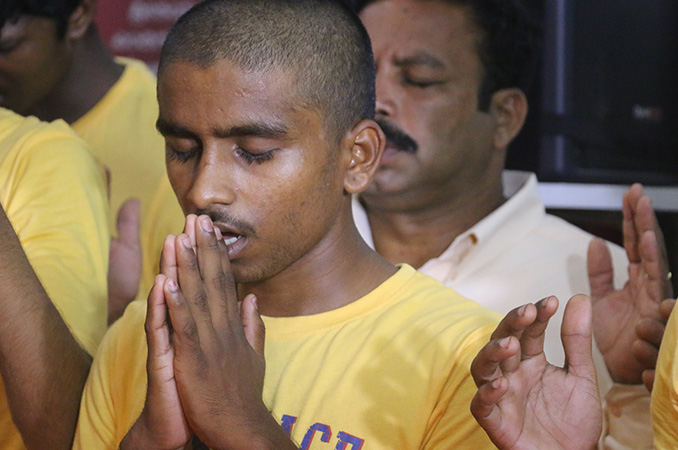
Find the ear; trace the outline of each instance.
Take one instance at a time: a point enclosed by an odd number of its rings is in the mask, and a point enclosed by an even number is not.
[[[95,0],[82,0],[80,4],[73,12],[70,17],[67,25],[66,36],[67,39],[78,40],[82,38],[85,34],[95,17],[97,4]]]
[[[350,161],[347,168],[344,180],[344,190],[352,195],[363,191],[368,187],[377,168],[385,145],[385,137],[383,132],[379,126],[372,120],[363,120],[354,127],[346,136],[346,145],[350,147]]]
[[[506,148],[509,144],[517,135],[524,124],[528,109],[528,105],[526,97],[522,90],[515,88],[509,88],[496,91],[491,99],[490,111],[495,121],[495,129],[494,144],[496,148]]]

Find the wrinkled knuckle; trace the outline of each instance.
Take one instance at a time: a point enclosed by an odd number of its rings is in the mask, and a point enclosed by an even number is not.
[[[192,302],[200,308],[201,308],[201,310],[207,306],[208,301],[206,293],[204,291],[200,290],[200,291],[194,294],[192,298]]]
[[[222,274],[221,283],[222,289],[226,290],[227,291],[232,291],[236,289],[236,284],[232,274],[230,273],[223,273],[222,271],[221,276]]]
[[[229,287],[227,277],[225,273],[220,271],[216,276],[213,282],[213,287],[218,291],[223,291],[227,289]]]
[[[219,251],[219,244],[217,240],[215,239],[210,239],[207,244],[208,249],[212,251]]]
[[[189,343],[195,343],[199,342],[199,337],[197,327],[192,323],[185,323],[181,329],[182,333],[182,337]]]
[[[193,256],[191,256],[187,262],[187,268],[192,271],[199,271],[199,267],[197,259]]]

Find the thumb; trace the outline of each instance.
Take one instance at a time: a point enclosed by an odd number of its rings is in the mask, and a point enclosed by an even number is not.
[[[587,255],[587,266],[591,296],[594,301],[601,298],[614,289],[614,275],[612,261],[610,253],[604,240],[597,238],[593,238],[589,245]]]
[[[256,296],[253,294],[248,294],[242,302],[240,310],[241,314],[241,318],[247,340],[250,345],[261,358],[264,358],[265,332],[265,326],[258,309]]]
[[[561,337],[564,349],[566,361],[566,369],[576,376],[596,381],[596,373],[592,357],[592,309],[591,302],[588,296],[580,294],[572,297],[567,304],[564,313],[561,331]]]
[[[116,229],[118,237],[118,241],[129,247],[134,248],[140,247],[140,221],[141,211],[139,199],[134,198],[130,198],[122,204],[118,211],[116,225]]]

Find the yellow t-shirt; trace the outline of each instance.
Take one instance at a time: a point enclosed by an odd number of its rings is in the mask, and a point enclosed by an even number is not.
[[[655,379],[652,393],[651,408],[654,432],[654,440],[655,448],[659,450],[669,449],[674,450],[678,448],[678,364],[676,357],[678,338],[678,308],[674,308],[666,327],[660,350],[656,368]]]
[[[405,265],[393,276],[366,296],[344,307],[317,315],[287,318],[264,317],[266,328],[266,372],[263,399],[280,424],[302,448],[319,449],[473,449],[492,448],[489,440],[471,416],[469,406],[476,389],[469,372],[471,362],[495,327],[499,317]],[[85,388],[74,449],[115,449],[141,413],[145,399],[146,383],[145,361],[147,352],[143,327],[145,307],[137,301],[110,330],[103,342]]]
[[[25,118],[0,107],[0,199],[28,258],[43,286],[76,339],[87,352],[93,355],[106,329],[107,307],[107,293],[106,289],[109,239],[110,234],[107,218],[108,211],[105,186],[105,173],[92,157],[85,143],[73,133],[65,123],[58,121],[48,124],[33,117]],[[0,449],[23,448],[20,436],[11,420],[4,389],[0,389]]]
[[[156,81],[154,75],[142,61],[119,57],[115,60],[126,67],[121,77],[100,101],[82,117],[72,124],[73,129],[88,143],[97,159],[110,170],[110,228],[115,234],[115,222],[118,209],[125,200],[132,197],[140,198],[142,210],[142,246],[144,262],[144,274],[151,280],[141,284],[140,295],[145,298],[156,274],[163,240],[167,234],[181,232],[184,221],[184,216],[170,188],[171,195],[159,195],[170,185],[166,175],[164,140],[154,127],[158,117],[158,106],[156,98]]]

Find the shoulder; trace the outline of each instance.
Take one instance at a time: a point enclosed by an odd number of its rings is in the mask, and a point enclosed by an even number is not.
[[[443,342],[447,353],[456,349],[462,349],[471,342],[479,340],[484,342],[500,320],[500,315],[472,301],[430,277],[420,273],[408,266],[403,266],[400,270],[404,280],[396,300],[382,312],[383,317],[396,322],[398,335],[408,335],[417,341],[428,338]]]
[[[92,156],[86,143],[63,121],[43,122],[34,117],[15,116],[1,118],[0,135],[3,150],[2,158],[20,162],[30,160],[32,167],[50,167],[55,171],[69,171],[76,161],[82,164],[96,166],[95,160]],[[60,161],[71,163],[57,166],[55,164]]]
[[[124,67],[125,69],[119,83],[128,85],[131,88],[135,88],[138,90],[145,91],[152,90],[154,97],[155,95],[155,91],[156,79],[155,75],[144,62],[135,59],[123,57],[116,57],[115,61]]]

